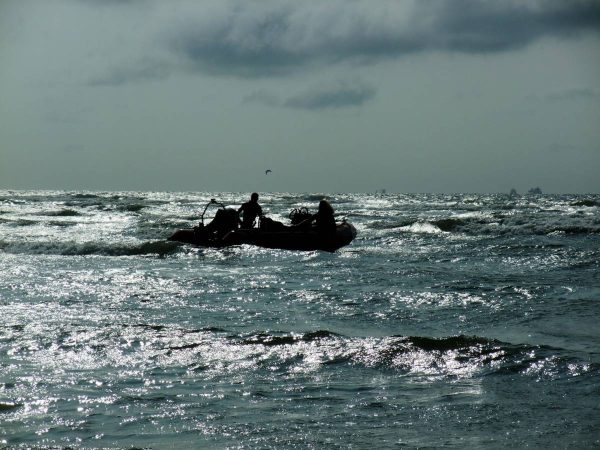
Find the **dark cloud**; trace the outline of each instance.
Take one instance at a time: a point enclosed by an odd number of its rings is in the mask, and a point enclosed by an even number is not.
[[[600,0],[524,0],[520,1],[464,0],[448,0],[388,1],[369,2],[361,0],[331,1],[276,2],[265,0],[224,3],[221,8],[191,16],[183,27],[180,20],[170,36],[170,48],[181,57],[190,69],[210,73],[247,77],[282,75],[302,69],[344,62],[365,63],[427,51],[446,51],[466,53],[494,53],[522,48],[541,38],[548,36],[573,37],[584,31],[592,30],[596,32],[600,30]]]
[[[461,0],[443,1],[425,0],[435,6],[436,16],[434,23],[431,46],[439,49],[470,53],[490,53],[521,48],[545,36],[572,36],[587,30],[600,31],[600,2],[593,0],[571,0],[523,1],[519,2],[503,1]]]

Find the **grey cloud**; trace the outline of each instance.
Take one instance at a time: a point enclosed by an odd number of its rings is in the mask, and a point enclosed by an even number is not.
[[[329,65],[341,62],[366,63],[427,51],[446,51],[466,53],[490,53],[508,51],[522,48],[545,36],[571,37],[588,30],[600,31],[600,2],[596,0],[499,1],[481,0],[425,0],[398,2],[389,0],[374,3],[361,0],[331,1],[276,2],[265,0],[226,3],[220,8],[195,14],[182,26],[181,21],[170,33],[170,48],[183,59],[190,69],[202,72],[247,77],[283,75],[302,69]]]
[[[546,148],[546,150],[551,153],[572,153],[572,152],[580,150],[577,146],[570,144],[568,144],[555,142],[551,144],[549,144]]]
[[[321,87],[315,88],[289,98],[282,105],[286,107],[312,110],[342,108],[347,107],[360,106],[375,96],[375,89],[369,86],[359,84],[339,83],[338,85],[330,87]]]
[[[86,4],[97,6],[101,6],[124,5],[128,5],[136,3],[142,3],[146,0],[76,0],[81,3]]]
[[[252,103],[259,104],[271,107],[279,107],[310,110],[334,109],[360,106],[373,98],[376,92],[374,88],[363,83],[357,82],[340,81],[330,85],[321,85],[309,88],[302,92],[293,95],[283,99],[279,96],[273,93],[262,90],[256,91],[248,95],[243,99],[243,103]]]
[[[600,91],[594,89],[588,88],[573,88],[557,92],[554,92],[546,96],[546,99],[552,101],[568,101],[583,100],[600,101]]]
[[[171,74],[171,69],[168,64],[161,62],[145,59],[135,64],[131,64],[127,66],[115,67],[104,74],[90,80],[88,84],[92,86],[118,86],[134,82],[147,81],[158,81],[166,79]]]
[[[281,106],[282,102],[278,96],[272,93],[262,90],[258,90],[244,97],[243,103],[248,104],[252,103],[264,105],[274,107]]]

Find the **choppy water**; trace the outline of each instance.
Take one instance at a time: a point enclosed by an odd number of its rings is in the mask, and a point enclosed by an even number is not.
[[[248,194],[0,191],[0,446],[207,448],[382,448],[404,447],[585,448],[600,446],[600,196],[525,196],[511,199],[503,195],[329,195],[336,211],[356,225],[359,235],[351,245],[335,253],[268,250],[246,246],[223,249],[200,249],[164,240],[174,229],[195,224],[205,203],[213,196],[233,206],[245,201]],[[261,203],[271,217],[284,220],[292,207],[314,207],[322,195],[262,194]]]

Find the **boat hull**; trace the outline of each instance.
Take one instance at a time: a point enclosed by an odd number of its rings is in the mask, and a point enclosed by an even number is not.
[[[210,237],[194,229],[178,230],[168,239],[205,247],[224,247],[236,245],[247,244],[267,248],[306,251],[319,250],[333,252],[344,246],[350,244],[357,234],[355,227],[351,223],[343,222],[336,225],[336,233],[322,234],[312,229],[304,230],[292,227],[287,227],[283,230],[269,231],[258,229],[236,229],[222,237]]]

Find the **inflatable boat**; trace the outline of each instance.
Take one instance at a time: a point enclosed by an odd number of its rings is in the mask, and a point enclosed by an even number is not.
[[[212,199],[203,211],[201,223],[197,227],[177,230],[168,240],[176,241],[204,247],[224,247],[245,244],[268,248],[305,251],[320,250],[332,252],[351,243],[356,236],[357,232],[354,226],[345,220],[336,224],[335,232],[325,233],[319,232],[312,226],[299,226],[298,222],[312,216],[305,211],[291,211],[292,226],[287,226],[267,218],[261,219],[258,228],[239,228],[238,211],[228,208]],[[209,224],[204,225],[204,215],[211,204],[221,205],[214,218]]]

